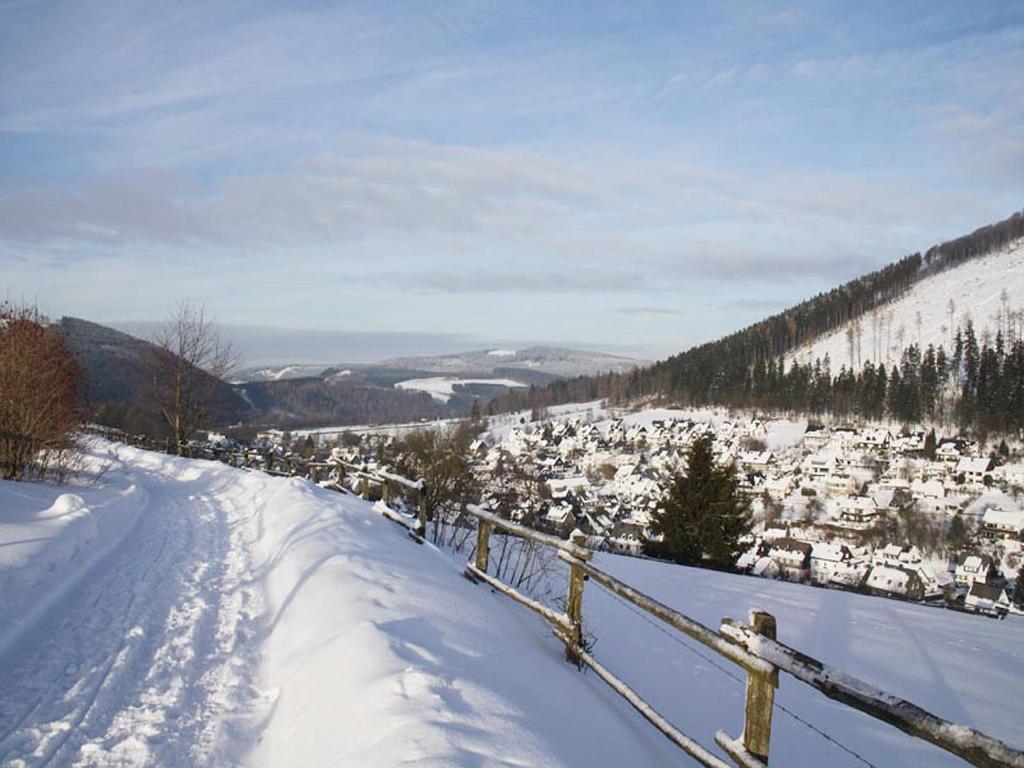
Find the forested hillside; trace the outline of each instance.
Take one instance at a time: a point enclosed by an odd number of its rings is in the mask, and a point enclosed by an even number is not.
[[[494,402],[494,410],[535,407],[600,398],[616,401],[656,395],[684,405],[717,404],[871,416],[889,415],[912,422],[924,415],[947,415],[965,425],[986,423],[998,429],[1024,422],[1023,404],[1014,399],[1024,351],[1020,339],[1003,334],[980,342],[971,327],[963,327],[954,349],[906,347],[899,362],[890,369],[870,362],[859,370],[834,370],[827,359],[786,365],[783,358],[791,351],[893,301],[922,280],[1024,238],[1024,215],[1019,211],[1007,219],[899,261],[804,302],[720,340],[700,345],[652,366],[621,375],[579,378],[521,392],[512,392]]]

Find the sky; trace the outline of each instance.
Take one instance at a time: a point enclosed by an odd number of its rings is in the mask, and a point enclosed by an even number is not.
[[[209,315],[232,325],[585,344],[652,360],[722,335],[871,269],[1024,209],[1024,4],[1017,2],[612,3],[592,2],[281,3],[0,0],[0,296],[100,322],[159,321],[182,299],[205,303]]]

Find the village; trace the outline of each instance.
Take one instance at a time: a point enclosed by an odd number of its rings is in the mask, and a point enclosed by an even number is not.
[[[471,464],[485,505],[518,522],[566,538],[575,530],[585,533],[589,547],[640,557],[651,519],[672,474],[685,469],[685,450],[697,435],[712,434],[718,462],[735,466],[739,493],[748,499],[755,524],[735,569],[751,575],[927,603],[999,617],[1013,610],[1012,586],[1024,558],[1024,512],[1016,500],[1024,487],[1024,462],[1015,462],[1005,443],[987,455],[975,441],[916,432],[899,434],[885,427],[825,426],[813,423],[675,412],[646,412],[616,416],[603,411],[532,420],[524,415],[502,426],[483,429],[470,446]],[[358,434],[316,434],[318,447],[331,449],[334,457],[374,466],[394,437],[394,431],[369,430]],[[283,449],[282,441],[295,445],[302,436],[271,430],[260,434],[260,442]]]

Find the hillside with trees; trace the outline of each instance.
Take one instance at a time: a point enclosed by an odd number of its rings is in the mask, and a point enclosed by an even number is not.
[[[697,406],[710,404],[871,417],[889,415],[903,421],[918,421],[923,415],[944,417],[963,425],[1004,430],[1024,422],[1024,414],[1015,394],[1021,386],[1022,339],[997,334],[996,338],[979,340],[969,324],[961,329],[954,349],[906,347],[898,364],[888,367],[870,362],[857,371],[847,367],[834,372],[828,359],[785,364],[787,353],[893,301],[921,281],[1024,238],[1024,214],[1018,212],[1003,221],[905,258],[716,341],[705,343],[653,365],[625,374],[578,378],[507,394],[491,403],[495,412],[599,399],[622,403],[636,398],[657,397],[676,404]]]

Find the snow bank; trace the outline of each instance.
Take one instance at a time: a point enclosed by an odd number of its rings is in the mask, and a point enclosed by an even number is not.
[[[133,483],[125,481],[122,467],[113,471],[113,476],[97,486],[54,486],[0,481],[0,603],[0,654],[20,637],[118,545],[135,523],[147,500],[146,493]],[[106,458],[99,451],[89,456],[89,466],[96,470]]]
[[[361,501],[314,488],[301,480],[282,481],[250,521],[256,573],[265,575],[267,633],[261,686],[276,689],[277,700],[254,759],[257,765],[559,765],[667,765],[676,758],[671,747],[645,731],[628,708],[581,685],[581,675],[563,660],[563,647],[534,616],[460,577],[460,565],[429,545],[419,546]]]

